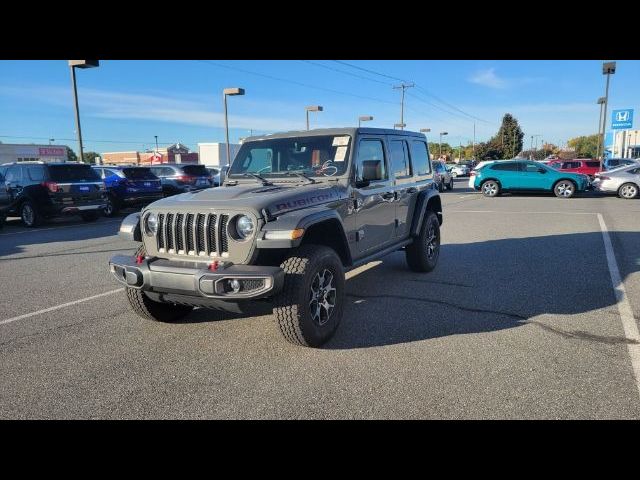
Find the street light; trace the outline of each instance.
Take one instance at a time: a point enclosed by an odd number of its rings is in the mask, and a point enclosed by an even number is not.
[[[245,94],[245,90],[242,88],[235,87],[233,88],[227,88],[223,89],[224,111],[225,126],[226,146],[226,166],[228,167],[230,164],[230,149],[229,138],[228,115],[227,100],[227,96],[236,96]],[[224,181],[224,174],[226,173],[226,169],[223,174],[221,170],[221,182]]]
[[[440,132],[439,152],[439,156],[442,156],[442,136],[444,135],[448,135],[448,132]]]
[[[394,129],[401,128],[399,129],[403,129],[407,126],[406,125],[405,123],[397,123],[395,124],[394,125]]]
[[[49,145],[53,144],[52,143],[53,141],[54,143],[55,139],[51,138],[49,140]]]
[[[602,128],[601,132],[603,152],[604,152],[604,138],[606,126],[606,119],[608,103],[609,84],[610,80],[610,75],[615,74],[616,68],[616,62],[603,62],[602,74],[607,76],[605,93],[604,106],[604,111],[602,119]]]
[[[359,120],[359,127],[361,126],[361,122],[366,121],[372,121],[374,117],[372,116],[360,116],[358,120]]]
[[[426,133],[428,133],[432,130],[429,128],[424,128],[420,129],[420,132],[425,134],[425,138],[426,137]]]
[[[80,122],[78,101],[75,69],[78,68],[84,69],[98,67],[99,65],[99,60],[68,60],[71,72],[72,83],[74,99],[76,126],[78,136],[79,152],[79,158],[82,163],[83,160],[83,148]]]
[[[314,105],[316,106],[308,106],[305,108],[306,114],[306,129],[309,130],[309,112],[319,112],[323,111],[323,107],[318,105]]]
[[[598,126],[598,138],[597,153],[596,158],[600,158],[601,144],[602,139],[601,135],[602,121],[603,111],[603,107],[606,102],[606,101],[605,97],[601,97],[597,100],[597,104],[601,105],[600,106],[600,110]]]

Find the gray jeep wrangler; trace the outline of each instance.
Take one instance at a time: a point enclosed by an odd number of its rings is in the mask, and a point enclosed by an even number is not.
[[[345,291],[345,270],[404,248],[409,268],[420,273],[435,269],[439,254],[442,213],[441,200],[436,189],[425,135],[414,132],[371,128],[341,128],[291,132],[246,138],[230,168],[222,186],[162,199],[125,218],[120,229],[120,236],[142,243],[134,256],[112,256],[109,271],[124,285],[132,309],[142,317],[169,322],[179,320],[197,306],[239,312],[248,300],[269,299],[273,305],[274,316],[283,336],[294,344],[318,347],[332,337],[343,315]]]

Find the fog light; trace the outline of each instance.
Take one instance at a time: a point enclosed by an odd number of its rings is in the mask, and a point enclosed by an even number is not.
[[[241,286],[239,281],[235,279],[229,281],[229,285],[231,289],[232,289],[234,293],[238,293],[240,290]]]

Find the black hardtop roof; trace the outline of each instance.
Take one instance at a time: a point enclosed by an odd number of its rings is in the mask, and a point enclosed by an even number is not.
[[[426,138],[424,134],[407,130],[401,130],[380,128],[360,127],[344,127],[340,128],[315,129],[307,130],[301,130],[282,132],[272,134],[257,136],[246,137],[242,143],[279,138],[285,138],[332,135],[337,136],[342,135],[349,135],[354,136],[359,134],[386,135],[409,136],[424,139]]]

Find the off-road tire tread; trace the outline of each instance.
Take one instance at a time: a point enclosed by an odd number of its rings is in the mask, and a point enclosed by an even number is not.
[[[305,282],[304,275],[308,265],[321,255],[322,249],[332,250],[328,247],[317,245],[302,245],[287,257],[280,266],[285,272],[285,279],[282,291],[274,299],[273,313],[281,333],[288,342],[296,345],[309,346],[309,341],[304,336],[297,313],[297,300],[301,286]]]
[[[423,273],[432,271],[435,267],[430,268],[425,257],[426,257],[423,247],[424,238],[429,220],[433,216],[436,223],[439,223],[435,212],[429,210],[425,216],[419,235],[412,243],[406,246],[405,251],[405,255],[408,266],[413,271]],[[439,258],[439,251],[438,253],[438,260]]]

